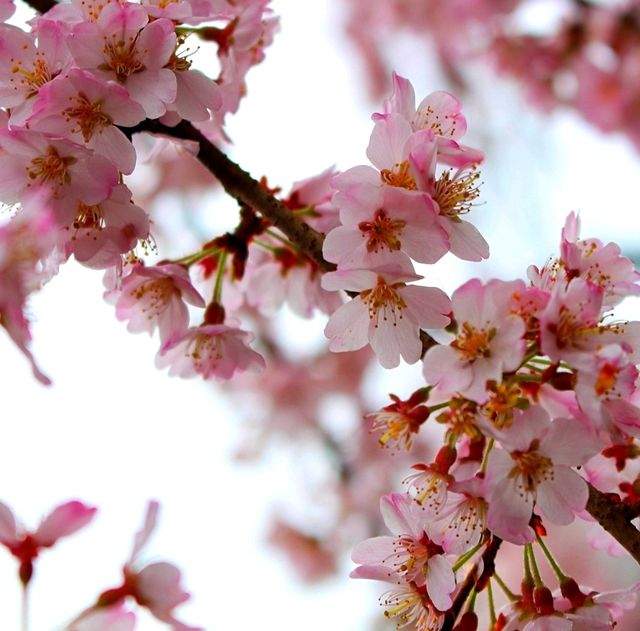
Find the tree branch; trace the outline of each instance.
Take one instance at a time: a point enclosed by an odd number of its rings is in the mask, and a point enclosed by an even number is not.
[[[589,513],[599,522],[601,526],[615,538],[631,555],[640,565],[640,532],[630,521],[630,512],[627,506],[610,498],[607,494],[601,492],[589,484],[589,497],[586,508]]]
[[[279,229],[325,272],[334,270],[336,266],[325,261],[322,255],[322,244],[325,237],[295,215],[261,185],[258,181],[232,161],[197,129],[186,121],[181,121],[178,125],[171,127],[162,124],[156,120],[146,120],[137,126],[124,131],[129,135],[143,131],[196,142],[199,146],[197,157],[220,182],[227,193],[239,201],[260,213]]]
[[[493,574],[495,567],[494,562],[502,542],[502,539],[494,535],[478,561],[473,566],[464,579],[453,601],[452,607],[445,615],[445,619],[440,631],[451,631],[460,614],[463,607],[472,590],[477,587],[478,591],[482,591]],[[481,566],[484,569],[479,573]]]

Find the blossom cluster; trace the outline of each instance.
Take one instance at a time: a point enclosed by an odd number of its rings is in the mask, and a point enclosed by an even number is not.
[[[463,218],[471,209],[478,194],[478,165],[483,159],[483,153],[458,142],[467,129],[459,100],[445,92],[436,92],[423,99],[416,108],[414,89],[408,81],[394,73],[394,92],[385,103],[384,112],[373,115],[375,124],[366,153],[373,166],[356,166],[335,177],[331,184],[336,190],[332,200],[340,214],[340,225],[327,234],[323,248],[324,258],[338,265],[336,271],[325,274],[321,282],[325,289],[350,291],[358,295],[334,312],[325,330],[332,351],[351,351],[370,344],[383,367],[392,368],[398,365],[401,357],[409,363],[417,362],[422,353],[420,330],[424,328],[443,328],[449,323],[450,301],[441,289],[408,284],[423,277],[415,273],[413,261],[433,264],[449,251],[464,260],[479,261],[488,256],[488,245],[474,226]]]
[[[32,362],[35,375],[44,383],[49,382],[35,364],[29,350],[30,334],[25,308],[28,297],[56,273],[59,266],[71,257],[89,268],[107,270],[108,297],[117,304],[118,317],[129,319],[131,330],[159,329],[162,344],[159,361],[181,374],[212,371],[206,359],[220,355],[219,348],[240,348],[244,367],[261,362],[245,345],[248,333],[214,320],[189,330],[186,303],[203,308],[206,304],[192,285],[185,267],[173,264],[146,266],[139,254],[153,247],[149,215],[133,201],[124,178],[133,172],[138,158],[131,138],[151,118],[171,126],[183,120],[195,123],[212,141],[224,140],[224,116],[238,109],[247,70],[263,59],[263,48],[269,45],[277,22],[270,14],[268,0],[145,2],[74,2],[57,5],[31,21],[30,32],[5,23],[0,24],[0,153],[4,165],[0,177],[0,200],[17,213],[0,231],[0,257],[3,281],[0,299],[0,323]],[[217,43],[219,74],[215,80],[192,67],[193,50],[187,44],[195,38]],[[5,20],[14,12],[12,3],[4,3],[2,16]]]
[[[395,538],[372,539],[354,548],[353,560],[363,565],[353,575],[398,583],[400,588],[385,600],[390,615],[419,629],[439,629],[456,595],[454,573],[472,558],[478,558],[489,543],[502,540],[524,547],[526,573],[520,597],[505,588],[509,603],[495,629],[610,629],[622,612],[591,589],[569,587],[570,578],[561,572],[543,541],[545,522],[565,527],[586,514],[590,483],[603,492],[619,494],[619,501],[633,506],[637,500],[636,440],[640,435],[640,398],[637,385],[640,323],[614,320],[612,310],[626,297],[640,295],[640,274],[615,244],[579,238],[579,220],[571,213],[562,232],[560,255],[541,267],[531,266],[526,281],[470,280],[455,291],[451,299],[453,324],[450,343],[431,346],[423,357],[423,374],[427,385],[406,401],[398,400],[372,416],[377,429],[383,431],[381,442],[395,441],[406,447],[430,418],[445,427],[444,444],[433,462],[417,464],[406,481],[407,492],[383,498],[383,515]],[[533,543],[538,543],[556,571],[562,593],[554,596],[534,568]],[[632,607],[635,589],[630,589],[623,601]]]
[[[182,588],[180,570],[171,563],[160,561],[142,565],[140,561],[141,553],[156,527],[159,508],[158,502],[151,501],[148,506],[143,526],[135,536],[131,555],[122,568],[123,580],[122,585],[103,591],[98,597],[95,603],[83,611],[64,627],[64,631],[134,631],[137,619],[133,603],[146,610],[157,620],[169,625],[173,631],[203,631],[198,627],[190,626],[178,620],[174,614],[174,609],[191,597]],[[28,530],[19,524],[10,508],[0,501],[0,543],[19,561],[19,577],[27,599],[27,590],[34,576],[35,563],[42,551],[56,545],[60,539],[72,535],[90,523],[98,510],[79,501],[73,500],[60,505],[44,518],[35,531]]]

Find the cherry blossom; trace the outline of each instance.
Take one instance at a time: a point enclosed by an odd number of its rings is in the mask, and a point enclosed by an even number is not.
[[[556,419],[552,424],[544,410],[538,406],[533,406],[517,416],[510,427],[495,433],[502,448],[495,448],[490,452],[487,470],[487,498],[489,502],[487,521],[489,529],[502,538],[517,544],[531,542],[534,538],[529,522],[535,503],[549,520],[562,526],[573,522],[575,513],[584,509],[588,496],[587,482],[569,467],[583,464],[601,448],[600,443],[588,429],[573,419]]]
[[[426,529],[427,525],[422,512],[408,496],[395,493],[381,498],[380,509],[387,527],[394,535],[377,537],[362,542],[355,547],[352,554],[352,561],[362,564],[351,573],[352,577],[374,579],[402,583],[410,583],[420,586],[426,585],[427,594],[434,606],[440,611],[447,611],[452,605],[450,594],[455,590],[455,578],[451,566],[443,555],[441,546],[431,539]]]
[[[510,282],[491,281],[485,286],[476,278],[462,285],[452,296],[452,310],[458,329],[456,337],[449,346],[435,346],[425,354],[423,372],[427,382],[436,386],[436,390],[444,395],[459,393],[475,401],[482,402],[487,398],[486,384],[488,380],[500,381],[503,372],[517,369],[524,354],[525,343],[523,337],[525,330],[524,322],[509,311],[509,302],[514,294],[524,290],[524,284],[519,281]]]
[[[401,356],[408,363],[415,363],[421,356],[420,329],[443,327],[448,324],[449,300],[441,289],[405,284],[420,277],[400,267],[382,268],[338,271],[325,274],[322,280],[322,287],[329,290],[342,289],[359,292],[357,296],[339,308],[331,317],[325,329],[325,334],[330,340],[330,350],[335,351],[353,351],[370,344],[384,368],[393,368],[399,364]]]
[[[204,300],[192,285],[187,271],[184,267],[173,264],[162,264],[150,267],[139,265],[132,268],[130,273],[123,278],[119,291],[109,296],[110,300],[116,303],[116,316],[121,320],[128,320],[127,329],[132,332],[148,331],[150,334],[157,328],[163,343],[185,333],[189,323],[189,316],[186,303],[199,307],[205,307]]]
[[[61,504],[43,519],[35,531],[29,531],[18,525],[10,508],[0,501],[0,543],[7,548],[20,563],[19,575],[23,585],[27,585],[31,580],[34,569],[34,562],[41,550],[55,545],[59,539],[71,535],[86,526],[93,518],[97,509],[75,500]]]
[[[160,368],[170,367],[169,374],[184,377],[201,376],[206,379],[213,378],[219,380],[230,379],[236,372],[251,371],[260,371],[266,366],[261,355],[249,348],[248,344],[252,341],[254,335],[235,326],[224,324],[204,324],[198,327],[191,327],[180,335],[171,337],[163,344],[156,358],[156,365]]]

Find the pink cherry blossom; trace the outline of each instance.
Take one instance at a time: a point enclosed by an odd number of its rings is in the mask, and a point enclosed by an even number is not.
[[[78,501],[70,501],[57,507],[42,520],[38,528],[34,531],[29,531],[18,525],[10,508],[0,501],[0,544],[4,545],[20,563],[20,577],[22,582],[25,586],[31,579],[34,567],[34,562],[41,550],[55,545],[59,539],[73,534],[88,524],[93,518],[97,510]]]
[[[600,450],[601,444],[589,429],[573,419],[558,419],[551,423],[545,411],[540,406],[533,406],[515,417],[512,426],[495,433],[502,448],[494,447],[489,456],[487,471],[487,496],[489,503],[487,522],[490,530],[505,540],[520,544],[533,541],[534,536],[529,524],[535,503],[551,522],[561,525],[567,525],[573,521],[575,513],[585,508],[588,496],[588,489],[585,480],[569,467],[583,464]]]
[[[604,244],[597,239],[578,240],[580,226],[579,219],[575,214],[571,213],[568,217],[562,232],[561,253],[560,259],[567,280],[574,278],[582,278],[603,289],[603,306],[612,307],[619,303],[627,296],[640,294],[640,273],[636,270],[632,261],[621,255],[620,248],[614,243]]]
[[[62,75],[50,82],[40,90],[31,115],[27,121],[29,128],[70,139],[79,144],[84,144],[107,158],[125,174],[130,174],[135,167],[136,154],[131,142],[117,126],[132,127],[145,118],[145,113],[141,106],[130,98],[126,90],[114,82],[107,83],[97,79],[87,71],[72,69],[66,75]]]
[[[241,286],[243,290],[248,304],[258,308],[263,315],[271,315],[286,303],[294,313],[301,317],[310,318],[318,310],[329,315],[341,305],[341,299],[336,293],[324,290],[321,285],[321,274],[317,265],[306,256],[292,249],[282,246],[277,240],[262,236],[261,243],[273,243],[273,250],[266,252],[263,248],[256,245],[250,245],[249,257]]]
[[[123,278],[120,291],[110,299],[115,301],[118,320],[128,320],[127,329],[132,332],[146,331],[151,334],[157,328],[163,343],[185,333],[189,323],[189,316],[186,303],[199,307],[205,307],[204,300],[191,284],[187,269],[177,264],[161,264],[148,267],[140,265],[133,268],[130,274]]]
[[[404,252],[417,262],[434,263],[448,251],[448,237],[438,223],[432,199],[428,195],[399,188],[386,186],[382,187],[376,182],[363,181],[338,191],[334,197],[334,202],[340,210],[341,225],[330,232],[324,241],[323,254],[327,260],[337,263],[339,268],[350,268],[373,267],[393,263],[395,253]],[[346,177],[340,176],[333,181],[339,187]]]
[[[134,613],[122,607],[112,607],[107,610],[95,610],[78,620],[71,623],[68,627],[68,631],[134,631],[136,624],[136,617]]]
[[[37,41],[34,33],[26,33],[17,27],[6,25],[0,25],[0,106],[11,108],[10,121],[12,125],[22,125],[28,116],[35,101],[34,97],[38,94],[40,89],[70,66],[71,58],[65,40],[64,30],[58,23],[41,18],[38,24]]]
[[[452,605],[450,594],[455,590],[455,577],[451,566],[442,553],[442,549],[428,534],[424,514],[410,498],[403,494],[395,493],[381,497],[380,508],[385,524],[394,536],[383,536],[371,538],[356,545],[352,554],[352,560],[361,565],[350,574],[355,578],[367,578],[402,583],[413,583],[418,586],[425,585],[428,596],[438,610],[446,612]]]
[[[330,340],[330,350],[337,352],[356,350],[370,344],[384,368],[393,368],[399,364],[401,356],[408,364],[419,360],[422,350],[420,328],[439,328],[447,325],[450,306],[449,298],[440,289],[406,284],[406,282],[422,278],[400,267],[384,268],[336,271],[324,274],[321,285],[329,291],[343,289],[358,292],[357,296],[339,308],[331,317],[325,329],[325,334]]]
[[[111,2],[103,8],[95,22],[81,22],[73,28],[69,42],[69,47],[77,65],[106,80],[116,81],[127,89],[132,99],[141,105],[149,118],[156,118],[165,113],[167,104],[175,100],[177,87],[174,73],[166,67],[175,49],[176,39],[174,27],[171,21],[161,18],[149,23],[147,12],[139,5],[128,3],[122,5],[117,2]]]
[[[483,402],[487,398],[486,380],[501,381],[503,372],[514,370],[518,367],[524,355],[525,343],[523,338],[525,326],[521,318],[511,313],[510,306],[514,295],[524,291],[524,285],[521,281],[505,282],[494,280],[483,286],[479,280],[473,279],[455,291],[452,297],[452,311],[457,324],[457,336],[449,346],[439,345],[428,350],[424,358],[423,374],[428,383],[437,386],[436,390],[443,396],[459,393],[477,402]]]
[[[3,168],[0,172],[0,195],[5,203],[21,202],[25,195],[35,193],[46,194],[53,198],[76,197],[88,204],[96,204],[106,199],[118,181],[117,169],[105,158],[96,154],[81,146],[64,139],[50,137],[37,131],[18,130],[12,131],[0,129],[0,154],[3,158]]]
[[[0,312],[0,327],[5,329],[15,344],[29,360],[35,377],[45,386],[51,383],[49,379],[38,367],[29,348],[31,337],[28,321],[25,312],[29,295],[38,290],[55,273],[47,264],[47,259],[55,258],[56,228],[50,208],[39,200],[33,199],[31,204],[24,208],[21,213],[6,224],[0,227]]]
[[[67,257],[73,255],[78,262],[90,268],[103,269],[120,264],[122,256],[134,249],[139,242],[148,239],[150,223],[147,213],[132,202],[130,190],[122,183],[114,187],[108,199],[93,205],[88,205],[77,199],[75,204],[69,199],[51,201],[51,207],[61,228],[64,251]]]
[[[637,369],[621,346],[613,344],[597,350],[591,354],[585,354],[573,363],[579,368],[575,389],[576,397],[581,409],[585,412],[596,428],[614,436],[618,434],[640,436],[640,409],[629,400],[635,392],[639,374]]]
[[[172,631],[204,631],[200,628],[190,626],[176,619],[173,612],[175,608],[189,599],[190,595],[181,588],[181,571],[169,562],[155,562],[137,569],[141,553],[156,527],[159,506],[156,501],[149,502],[142,529],[135,535],[131,556],[123,568],[124,580],[120,586],[107,590],[100,595],[96,604],[89,612],[112,611],[120,612],[125,598],[132,597],[141,607],[145,607],[154,618],[171,625]]]
[[[378,121],[388,119],[390,115],[398,114],[411,125],[412,130],[431,129],[439,137],[456,139],[462,137],[466,132],[467,127],[465,118],[462,114],[462,106],[459,100],[448,92],[438,91],[430,94],[421,101],[416,109],[415,104],[415,93],[411,84],[407,79],[393,72],[392,76],[393,84],[393,94],[384,102],[384,114],[373,114],[373,120]]]
[[[160,368],[170,367],[169,374],[187,378],[199,375],[206,379],[228,380],[236,373],[246,371],[260,371],[266,366],[261,355],[249,348],[248,344],[252,341],[253,335],[235,326],[223,324],[204,324],[198,327],[191,327],[182,334],[168,339],[159,352],[156,359],[156,365]]]

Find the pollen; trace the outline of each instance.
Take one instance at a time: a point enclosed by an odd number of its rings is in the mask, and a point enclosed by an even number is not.
[[[461,328],[462,329],[455,340],[450,345],[459,351],[468,361],[472,362],[482,357],[486,358],[491,355],[490,348],[491,341],[497,332],[495,328],[485,329],[478,329],[466,321]]]
[[[67,184],[71,181],[71,177],[68,171],[68,167],[75,163],[78,159],[68,156],[66,157],[60,156],[58,152],[53,146],[49,145],[47,149],[46,153],[31,160],[31,166],[26,168],[28,179],[37,181],[40,184],[48,184],[52,186],[54,190]]]
[[[404,162],[396,164],[393,169],[383,169],[380,174],[383,183],[391,186],[403,188],[410,190],[416,190],[417,186],[414,178],[410,170],[410,165],[408,161],[404,161]]]
[[[85,142],[89,142],[96,130],[101,130],[113,123],[112,119],[102,111],[103,100],[92,103],[84,94],[80,93],[76,98],[76,105],[68,108],[62,112],[68,122],[74,122],[79,128],[71,130],[81,132]]]
[[[21,60],[16,60],[12,69],[12,74],[17,76],[17,84],[13,87],[17,90],[19,85],[22,89],[27,88],[26,98],[36,95],[41,87],[52,80],[53,76],[50,71],[47,63],[42,52],[38,51],[35,56],[31,70],[28,70],[23,67]],[[16,84],[14,77],[10,77],[10,83]]]
[[[401,249],[400,235],[406,225],[406,221],[390,218],[383,208],[377,210],[373,221],[363,222],[358,223],[358,227],[362,233],[363,237],[367,239],[367,251],[375,253],[385,248],[391,251],[396,251]]]
[[[468,213],[476,205],[475,201],[479,196],[480,192],[478,180],[480,176],[480,172],[475,165],[470,172],[464,173],[459,172],[454,173],[451,169],[445,170],[439,178],[435,181],[433,197],[438,204],[441,214],[455,220],[460,215]]]
[[[146,68],[139,58],[139,52],[136,46],[137,38],[129,38],[129,41],[120,40],[109,42],[105,42],[103,49],[103,53],[106,59],[105,63],[100,66],[100,69],[110,71],[114,73],[118,82],[124,83],[128,77],[136,73],[142,72]]]
[[[402,312],[407,306],[405,302],[396,290],[404,285],[403,283],[388,285],[382,276],[378,276],[377,283],[374,288],[361,292],[360,296],[364,304],[368,307],[369,317],[375,323],[376,328],[381,314],[384,321],[392,319],[394,326],[397,325],[397,321],[403,318]]]
[[[515,451],[510,455],[516,464],[509,474],[509,478],[515,478],[518,480],[517,487],[520,494],[524,495],[532,493],[536,490],[537,486],[544,481],[551,481],[554,477],[553,463],[549,458],[537,452],[537,441],[533,441],[530,449],[526,452]]]

